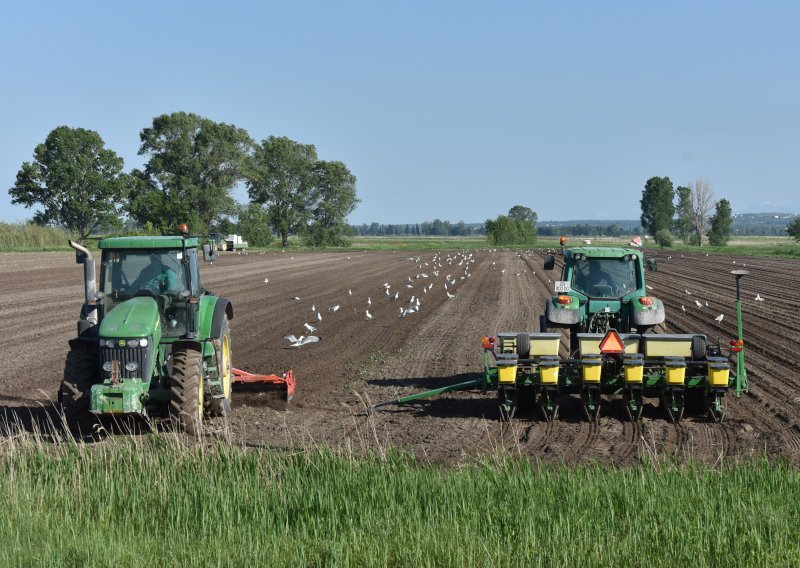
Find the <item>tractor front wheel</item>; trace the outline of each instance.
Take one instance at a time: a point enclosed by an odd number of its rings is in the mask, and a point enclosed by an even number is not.
[[[197,435],[201,428],[204,409],[204,394],[202,356],[200,352],[191,348],[180,347],[173,352],[173,373],[171,379],[171,399],[169,409],[170,416],[174,419],[182,430],[191,435]]]
[[[70,344],[70,350],[67,355],[63,377],[58,394],[58,399],[67,427],[74,433],[79,435],[90,434],[92,426],[96,423],[96,419],[90,412],[91,387],[99,382],[99,355],[96,343],[73,340]]]

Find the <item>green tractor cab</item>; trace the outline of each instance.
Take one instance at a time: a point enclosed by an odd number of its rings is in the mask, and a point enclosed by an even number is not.
[[[99,282],[95,282],[95,263],[88,249],[70,241],[78,263],[84,264],[85,300],[78,323],[78,336],[71,341],[59,394],[59,400],[70,428],[79,428],[94,416],[120,415],[169,415],[186,433],[197,433],[205,415],[227,415],[230,411],[233,376],[229,321],[234,317],[231,302],[200,287],[199,255],[212,262],[216,254],[210,245],[201,246],[197,237],[189,237],[187,228],[183,226],[180,236],[128,237],[100,239],[101,261]]]
[[[555,282],[555,295],[547,301],[544,312],[540,319],[540,331],[563,330],[569,337],[570,354],[575,354],[579,348],[578,333],[605,333],[612,328],[621,333],[647,333],[663,331],[665,313],[662,301],[648,294],[644,276],[645,266],[642,252],[637,249],[601,247],[576,247],[563,250],[564,264],[561,279]],[[552,254],[545,258],[544,269],[553,270],[555,266],[555,259]]]

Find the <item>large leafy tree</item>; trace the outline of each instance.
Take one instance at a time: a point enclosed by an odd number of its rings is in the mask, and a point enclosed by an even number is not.
[[[138,185],[131,194],[129,209],[132,216],[141,223],[149,222],[162,232],[173,231],[177,223],[188,222],[193,232],[202,233],[222,217],[236,212],[236,204],[230,192],[243,177],[245,161],[252,146],[252,140],[245,130],[229,124],[219,123],[192,113],[176,112],[155,117],[151,127],[143,129],[140,134],[141,143],[139,154],[149,157],[143,171],[134,170]]]
[[[82,241],[100,226],[115,226],[119,223],[120,207],[129,186],[129,177],[122,172],[124,161],[111,150],[105,148],[104,142],[97,132],[80,128],[60,126],[51,131],[44,142],[35,147],[33,162],[24,162],[16,177],[16,184],[8,190],[13,203],[28,207],[41,206],[34,216],[34,221],[40,224],[59,225],[78,235]]]
[[[313,214],[313,205],[318,174],[316,170],[317,154],[314,146],[302,144],[285,137],[270,136],[255,148],[248,170],[247,188],[252,202],[266,206],[271,224],[281,237],[282,246],[287,246],[289,234],[304,231]]]
[[[732,209],[730,203],[727,199],[721,199],[716,203],[714,215],[710,218],[710,229],[708,233],[709,243],[713,246],[726,246],[730,238],[732,222]]]
[[[341,161],[318,161],[314,167],[315,176],[313,193],[312,221],[308,229],[306,241],[313,246],[331,245],[338,246],[347,244],[347,237],[350,233],[350,228],[346,221],[347,216],[354,210],[359,200],[356,193],[356,178]]]
[[[672,231],[673,219],[675,213],[673,184],[668,177],[652,177],[647,181],[640,200],[641,210],[641,222],[643,227],[658,240],[658,236],[662,230]]]
[[[490,243],[498,245],[531,245],[535,243],[537,237],[536,226],[537,214],[529,208],[517,205],[511,208],[508,215],[500,215],[494,220],[490,219],[485,222],[486,232]]]
[[[685,186],[679,186],[675,191],[678,201],[676,208],[676,216],[674,224],[674,232],[684,243],[688,243],[692,237],[694,228],[693,224],[692,201],[692,188]]]

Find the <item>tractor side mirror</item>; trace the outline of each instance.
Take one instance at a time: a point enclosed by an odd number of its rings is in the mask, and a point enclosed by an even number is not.
[[[544,269],[547,270],[554,270],[555,260],[554,255],[550,254],[545,257],[544,262]]]
[[[212,262],[217,260],[217,253],[214,249],[211,244],[203,244],[203,257],[205,262]]]
[[[657,271],[657,260],[654,258],[650,258],[646,259],[646,266],[647,270],[653,272]]]
[[[88,257],[88,255],[84,252],[80,250],[76,250],[76,263],[79,264],[85,264],[86,261]]]

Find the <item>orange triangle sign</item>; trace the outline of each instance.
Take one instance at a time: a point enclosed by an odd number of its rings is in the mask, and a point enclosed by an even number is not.
[[[605,354],[624,353],[624,343],[616,330],[612,329],[610,329],[599,345],[600,352]]]

